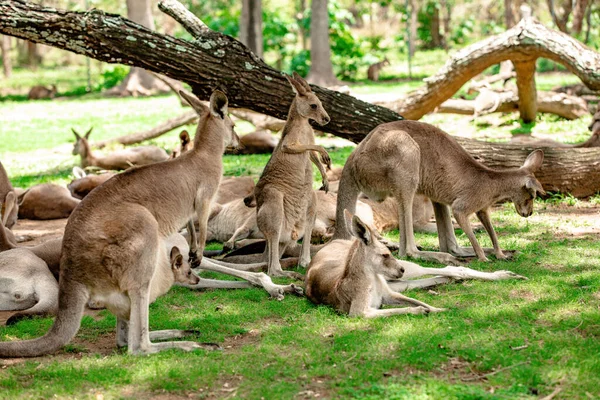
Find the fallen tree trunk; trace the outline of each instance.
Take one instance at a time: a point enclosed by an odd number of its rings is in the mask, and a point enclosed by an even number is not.
[[[535,174],[546,191],[569,193],[576,197],[586,197],[591,196],[600,191],[600,148],[553,148],[543,147],[544,155],[544,161],[542,169]],[[521,167],[528,154],[536,148],[526,146],[501,143],[493,143],[461,138],[456,138],[459,143],[476,159],[491,168],[500,169]]]
[[[585,100],[575,96],[571,96],[564,93],[548,92],[537,91],[537,108],[539,112],[555,114],[567,119],[571,120],[590,115],[590,113]],[[474,115],[475,105],[475,100],[449,99],[440,105],[435,111],[441,113],[453,113],[467,115]],[[499,94],[499,105],[495,112],[508,112],[517,111],[519,100],[517,94],[513,92],[497,93]],[[379,103],[379,105],[386,106],[386,103]]]

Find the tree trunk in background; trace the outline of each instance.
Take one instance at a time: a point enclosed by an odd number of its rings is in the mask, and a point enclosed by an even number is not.
[[[331,52],[329,32],[328,0],[313,0],[311,7],[311,30],[310,34],[311,42],[311,68],[306,80],[312,83],[321,86],[334,86],[340,83],[334,75],[331,57]]]
[[[298,25],[302,48],[304,50],[308,50],[307,31],[303,28],[302,21],[303,17],[306,10],[306,0],[299,0],[298,5],[296,16],[297,25]]]
[[[442,38],[440,31],[440,14],[438,5],[434,6],[433,14],[431,20],[431,26],[432,46],[435,48],[439,48],[443,47]]]
[[[440,7],[442,11],[443,19],[442,17],[443,25],[443,45],[446,50],[449,45],[451,34],[452,34],[451,29],[451,15],[452,9],[447,0],[440,0]]]
[[[130,71],[121,84],[105,93],[109,95],[130,96],[136,97],[140,95],[146,96],[150,95],[154,92],[165,92],[169,91],[168,86],[154,76],[139,67],[132,67]],[[127,0],[127,14],[129,19],[152,30],[155,29],[151,8],[151,0]]]
[[[552,18],[559,30],[563,32],[568,33],[567,23],[572,9],[572,0],[564,0],[561,8],[560,12],[556,9],[555,5],[554,0],[547,0],[548,7]]]
[[[242,13],[240,21],[240,41],[250,48],[256,55],[262,58],[263,54],[263,40],[262,27],[263,23],[262,18],[262,7],[261,0],[242,0]]]
[[[12,71],[12,65],[10,57],[11,43],[11,37],[3,35],[0,40],[0,49],[2,57],[3,63],[3,73],[6,78],[10,78]]]
[[[416,48],[417,31],[417,27],[418,7],[417,0],[409,0],[410,6],[409,29],[409,54],[411,58],[414,56]]]
[[[577,0],[573,14],[573,18],[572,29],[573,33],[577,34],[581,34],[584,19],[586,15],[586,11],[588,7],[588,0]]]
[[[504,0],[504,13],[506,29],[509,29],[513,27],[516,23],[513,12],[512,7],[512,0]]]
[[[592,25],[591,21],[591,17],[593,9],[593,4],[590,4],[587,11],[586,16],[586,30],[584,43],[587,44],[589,43],[591,30]]]
[[[36,70],[38,65],[37,44],[32,42],[27,41],[27,61],[29,68],[30,68],[35,71]]]

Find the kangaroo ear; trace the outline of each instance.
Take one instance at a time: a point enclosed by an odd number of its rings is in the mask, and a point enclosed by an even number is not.
[[[180,140],[182,143],[186,143],[190,141],[190,137],[188,132],[186,131],[188,130],[182,130],[179,135]]]
[[[177,269],[181,267],[183,263],[183,257],[180,252],[179,248],[175,245],[171,250],[170,255],[170,259],[171,265],[173,269]]]
[[[78,141],[79,139],[80,141],[81,137],[74,128],[71,128],[71,129],[75,136]]]
[[[295,94],[297,94],[301,96],[306,94],[306,89],[298,82],[293,78],[288,75],[285,75],[286,78],[291,85],[293,90]],[[294,74],[299,76],[298,74],[294,72]]]
[[[81,179],[86,176],[86,174],[84,170],[82,168],[75,166],[72,171],[73,175],[76,179]]]
[[[534,178],[529,178],[525,186],[527,190],[531,192],[534,197],[537,192],[541,195],[546,195],[546,193],[538,180]]]
[[[522,168],[528,170],[532,172],[539,170],[542,165],[544,157],[543,150],[538,149],[531,152],[523,164]]]
[[[349,227],[352,234],[359,239],[366,245],[371,245],[373,238],[371,231],[357,215],[350,217],[350,213],[346,210],[344,210],[344,214],[346,222]]]
[[[225,94],[222,91],[216,90],[211,94],[210,101],[210,110],[212,115],[219,118],[224,119],[227,114],[228,110],[228,100]]]
[[[26,195],[29,191],[31,189],[27,189],[18,195],[16,204],[17,203],[20,207],[23,204],[24,200],[24,199]]]
[[[306,91],[307,92],[312,92],[312,90],[310,86],[306,80],[301,77],[298,73],[294,71],[293,73],[293,77],[295,81],[299,83]]]
[[[4,215],[2,215],[2,219],[1,221],[3,226],[6,226],[8,219],[12,213],[14,208],[19,206],[18,205],[18,200],[16,195],[14,191],[9,191],[11,192],[8,192],[4,200],[4,204],[5,206],[4,211]],[[0,211],[1,209],[1,204],[0,206]]]
[[[93,127],[92,127],[86,132],[85,137],[85,139],[89,139],[89,137],[93,129]]]
[[[187,102],[196,112],[198,115],[202,115],[207,109],[205,105],[195,96],[186,90],[179,90],[179,94],[181,98]]]

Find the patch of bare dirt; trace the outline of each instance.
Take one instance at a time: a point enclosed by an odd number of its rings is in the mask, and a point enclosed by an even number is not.
[[[21,243],[20,245],[27,246],[34,246],[42,243],[46,241],[62,237],[64,233],[64,229],[68,219],[60,219],[40,221],[36,220],[19,219],[12,231],[17,237],[21,236],[27,240]]]

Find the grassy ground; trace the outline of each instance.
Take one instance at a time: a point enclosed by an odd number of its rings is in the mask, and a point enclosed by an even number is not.
[[[289,297],[280,302],[270,300],[261,289],[195,292],[176,287],[150,307],[151,329],[186,328],[200,330],[196,340],[222,344],[224,351],[167,352],[147,357],[133,357],[115,349],[114,318],[107,310],[85,317],[75,341],[54,356],[26,360],[0,360],[0,398],[248,398],[471,399],[538,398],[561,388],[556,398],[600,398],[600,283],[599,198],[585,202],[558,195],[552,200],[535,204],[537,212],[529,219],[518,218],[512,206],[499,207],[493,215],[502,246],[520,251],[512,261],[472,262],[470,268],[490,271],[504,268],[529,277],[528,281],[464,282],[437,287],[434,291],[412,291],[409,295],[439,307],[448,307],[448,312],[427,316],[401,316],[380,320],[361,320],[338,315],[328,307],[316,307],[303,298]],[[106,99],[88,98],[31,102],[9,101],[0,103],[0,156],[14,184],[25,187],[41,181],[65,182],[77,159],[70,155],[71,127],[82,130],[94,125],[93,139],[101,139],[143,129],[182,111],[173,95],[146,99]],[[503,116],[497,126],[492,118],[489,127],[475,125],[460,117],[432,115],[425,117],[455,134],[482,136],[498,140],[507,139],[513,129],[524,129],[512,116]],[[574,141],[584,137],[586,121],[568,122],[542,116],[536,125],[528,128],[535,134],[547,134],[564,141]],[[0,340],[26,339],[43,335],[51,325],[52,318],[37,318],[0,329]],[[225,156],[226,175],[259,174],[268,156]],[[416,241],[429,250],[437,247],[436,235],[419,234]],[[153,142],[169,149],[176,145],[176,131]],[[331,151],[334,164],[342,165],[351,147]],[[482,245],[491,246],[486,234],[477,234]],[[459,231],[459,241],[466,246],[468,239]],[[363,86],[369,90],[379,90],[380,86]],[[397,232],[389,236],[397,241]]]

